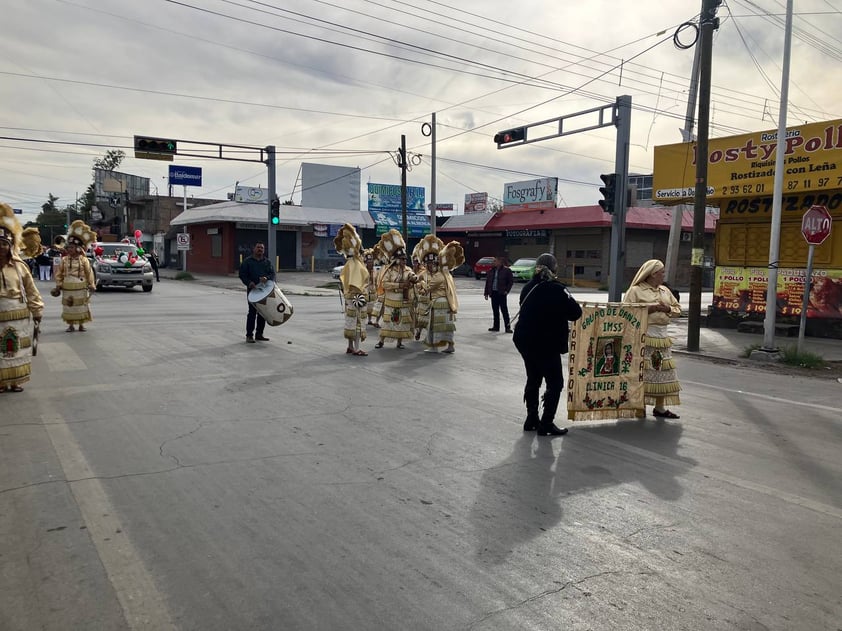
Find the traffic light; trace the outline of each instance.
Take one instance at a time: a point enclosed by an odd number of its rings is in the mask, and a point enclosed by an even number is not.
[[[525,139],[526,131],[526,127],[520,127],[496,133],[494,137],[494,142],[498,145],[507,144],[519,141],[523,141]]]
[[[600,200],[599,204],[606,213],[613,214],[615,207],[616,183],[616,174],[603,174],[599,176],[605,185],[599,188],[599,191],[602,195],[604,199]]]
[[[134,136],[135,158],[164,160],[173,161],[173,156],[177,154],[177,141],[172,139],[168,139],[140,136]]]
[[[270,215],[271,225],[278,225],[280,222],[280,200],[276,198],[277,199],[272,200],[270,207],[271,211]]]

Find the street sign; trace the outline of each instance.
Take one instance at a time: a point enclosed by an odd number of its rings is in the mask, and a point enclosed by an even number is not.
[[[820,245],[827,239],[831,232],[832,218],[828,210],[825,206],[813,205],[804,214],[802,220],[801,232],[809,245]]]
[[[177,246],[177,250],[190,250],[190,233],[176,233]]]
[[[196,167],[169,165],[168,172],[168,179],[170,185],[197,186],[202,187],[202,171],[201,167]]]

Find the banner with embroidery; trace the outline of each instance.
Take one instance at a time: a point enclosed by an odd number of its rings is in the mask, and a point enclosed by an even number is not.
[[[575,421],[632,418],[645,417],[644,388],[644,361],[643,352],[648,316],[647,307],[615,303],[582,303],[583,316],[572,326],[570,340],[567,410],[569,419]]]

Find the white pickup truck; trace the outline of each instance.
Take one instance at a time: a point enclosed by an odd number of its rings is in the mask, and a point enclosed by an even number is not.
[[[103,287],[124,287],[131,288],[139,284],[144,292],[152,291],[154,279],[152,267],[148,260],[142,255],[138,256],[136,247],[130,243],[98,242],[91,246],[89,254],[96,281],[97,290]]]

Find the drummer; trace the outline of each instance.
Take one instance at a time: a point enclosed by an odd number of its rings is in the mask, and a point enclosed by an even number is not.
[[[243,260],[239,270],[239,277],[249,292],[259,284],[275,281],[275,273],[272,263],[265,256],[265,247],[262,242],[258,242],[254,245],[252,255]],[[269,341],[263,334],[266,322],[249,301],[248,304],[248,313],[246,323],[246,343],[253,343],[257,340],[262,341]]]

